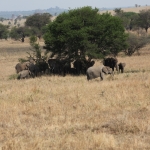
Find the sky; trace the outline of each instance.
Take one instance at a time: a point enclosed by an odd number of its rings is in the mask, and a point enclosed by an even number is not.
[[[55,8],[56,6],[60,8],[69,9],[73,9],[82,7],[86,6],[90,6],[93,8],[97,7],[98,8],[114,8],[131,7],[136,5],[134,4],[137,4],[143,6],[150,5],[150,0],[113,0],[0,0],[0,11],[25,11],[38,9],[42,9]]]

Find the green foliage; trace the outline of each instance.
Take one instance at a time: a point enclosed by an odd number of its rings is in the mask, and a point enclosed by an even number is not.
[[[16,28],[18,27],[13,27],[10,32],[10,37],[16,40],[19,40],[21,38],[22,34],[23,32],[24,34],[24,28],[22,27]]]
[[[37,39],[37,37],[35,36],[30,36],[30,45],[34,45],[36,43]]]
[[[123,9],[122,11],[121,8],[115,8],[114,11],[116,14],[117,15],[119,15],[123,13]]]
[[[8,25],[11,25],[11,22],[9,20]]]
[[[17,23],[17,19],[14,20],[14,25],[18,24]]]
[[[69,12],[65,12],[59,15],[56,19],[56,20],[49,24],[45,29],[46,32],[44,36],[45,44],[45,48],[53,53],[53,55],[57,54],[58,56],[63,57],[67,57],[71,59],[75,59],[78,57],[85,57],[86,55],[90,57],[91,58],[99,58],[109,54],[116,55],[127,46],[126,44],[126,40],[127,36],[124,31],[124,29],[122,25],[122,21],[117,17],[111,16],[111,15],[107,13],[103,14],[98,14],[98,10],[97,8],[93,9],[90,7],[84,7],[82,8],[75,9],[73,10],[69,10]]]
[[[18,61],[21,63],[27,62],[27,60],[23,58],[19,58]]]
[[[4,25],[0,23],[0,39],[7,39],[8,37],[8,26]]]
[[[9,80],[13,80],[17,79],[18,75],[19,74],[13,74],[9,76]]]
[[[26,20],[25,25],[31,27],[35,27],[39,29],[40,31],[41,29],[41,28],[50,22],[50,20],[51,14],[47,13],[42,13],[44,14],[35,14],[31,16],[29,16]]]
[[[39,43],[35,43],[37,42],[37,37],[35,36],[31,36],[30,39],[30,44],[32,48],[31,49],[32,53],[27,53],[29,54],[29,58],[28,56],[29,60],[31,58],[35,60],[36,60],[37,63],[42,60],[42,61],[46,61],[46,60],[48,56],[46,55],[49,53],[45,52],[46,53],[42,54],[41,45],[40,47]]]
[[[31,27],[30,30],[30,37],[32,35],[37,36],[42,35],[42,28],[40,31],[39,29],[35,27]]]
[[[130,30],[136,25],[135,20],[137,19],[138,15],[137,13],[133,12],[125,12],[122,10],[120,9],[122,8],[117,8],[114,10],[116,14],[114,15],[118,17],[122,20],[123,24],[123,25],[126,29],[130,29]]]
[[[5,19],[2,17],[0,17],[0,21],[3,22]]]
[[[10,37],[16,40],[18,40],[22,38],[23,36],[23,38],[27,36],[31,36],[33,33],[31,28],[25,27],[13,27],[10,32]]]
[[[137,26],[142,28],[146,30],[147,33],[149,26],[150,28],[150,9],[146,10],[141,10],[140,13],[139,13],[137,18],[136,21]]]
[[[133,56],[131,55],[136,52],[139,54],[139,49],[140,49],[150,42],[150,37],[142,35],[143,36],[137,36],[136,34],[130,33],[128,39],[127,38],[128,48],[124,50],[125,54],[129,56]]]

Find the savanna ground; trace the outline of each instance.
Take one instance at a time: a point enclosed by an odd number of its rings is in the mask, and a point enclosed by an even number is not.
[[[114,77],[107,75],[103,81],[98,78],[89,82],[86,80],[86,76],[71,76],[67,75],[66,77],[56,76],[44,76],[22,80],[18,80],[14,79],[15,73],[15,66],[18,62],[18,58],[26,58],[26,57],[30,47],[29,42],[22,43],[9,40],[7,41],[2,40],[0,43],[0,118],[0,149],[5,150],[126,150],[146,150],[150,149],[150,46],[143,48],[140,56],[136,55],[130,57],[122,55],[118,56],[118,62],[126,62],[125,73],[121,74],[115,73]],[[95,65],[99,65],[102,61],[97,61]],[[40,42],[41,46],[44,43]]]

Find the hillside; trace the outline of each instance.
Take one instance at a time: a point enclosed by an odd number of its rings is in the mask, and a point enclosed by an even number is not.
[[[150,6],[143,6],[139,7],[133,7],[123,8],[121,9],[125,12],[133,12],[140,13],[138,12],[144,9],[150,9]],[[51,13],[53,16],[51,19],[52,20],[53,20],[57,17],[56,16],[55,17],[56,13],[55,14],[54,16],[53,14],[58,11],[59,13],[57,13],[58,16],[58,14],[64,11],[68,11],[67,10],[61,9],[57,7],[55,8],[57,9],[53,9],[52,8],[45,10],[42,11],[38,10],[35,12],[47,12]],[[114,9],[108,10],[107,9],[103,10],[99,9],[101,10],[100,13],[110,12],[113,16],[115,14],[114,11]],[[12,25],[13,24],[13,20],[9,19],[7,20],[2,21],[4,22],[0,21],[0,23],[1,23],[5,25],[9,25],[8,24],[10,21]],[[22,19],[19,21],[18,19],[17,24],[20,24],[20,26],[24,26],[24,21],[25,23],[26,19]],[[53,11],[53,13],[52,13],[52,9]],[[33,11],[32,12],[33,14]],[[1,11],[0,13],[1,14]],[[1,15],[0,16],[1,18]]]
[[[139,13],[141,10],[146,9],[150,9],[150,6],[142,6],[140,7],[134,7],[124,8],[120,8],[125,12],[132,12]],[[115,10],[108,10],[106,11],[100,11],[100,13],[110,12],[113,16],[115,14],[114,11]]]
[[[35,13],[49,13],[54,16],[55,15],[57,15],[65,11],[69,11],[66,9],[65,9],[57,7],[53,8],[52,7],[50,8],[41,10],[41,9],[34,10],[24,11],[0,11],[0,18],[3,17],[1,18],[11,19],[13,15],[14,17],[17,16],[26,16],[33,15]]]

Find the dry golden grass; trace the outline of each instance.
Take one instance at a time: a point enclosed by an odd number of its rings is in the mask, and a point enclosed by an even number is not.
[[[139,149],[146,150],[150,149],[150,130],[149,126],[150,122],[150,59],[150,47],[148,46],[143,49],[140,56],[135,55],[131,57],[118,57],[119,62],[126,62],[125,74],[115,74],[114,77],[107,75],[104,80],[100,82],[98,78],[87,83],[86,76],[75,77],[67,75],[66,77],[56,76],[44,76],[31,79],[19,80],[9,79],[11,75],[15,74],[15,70],[14,68],[20,57],[23,58],[27,56],[26,51],[29,51],[29,42],[22,43],[9,41],[0,41],[0,111],[0,149],[5,150],[86,150],[126,150],[124,149],[132,150]],[[96,65],[99,65],[100,61],[96,61]]]
[[[10,26],[10,27],[14,27],[15,25],[14,26],[14,21],[12,20],[5,20],[2,22],[0,22],[1,23],[5,25],[9,25],[9,21],[11,23]],[[20,19],[22,20],[17,20],[17,22],[16,27],[18,23],[19,24],[21,25],[19,26],[24,26],[24,24],[26,20],[27,19]]]

